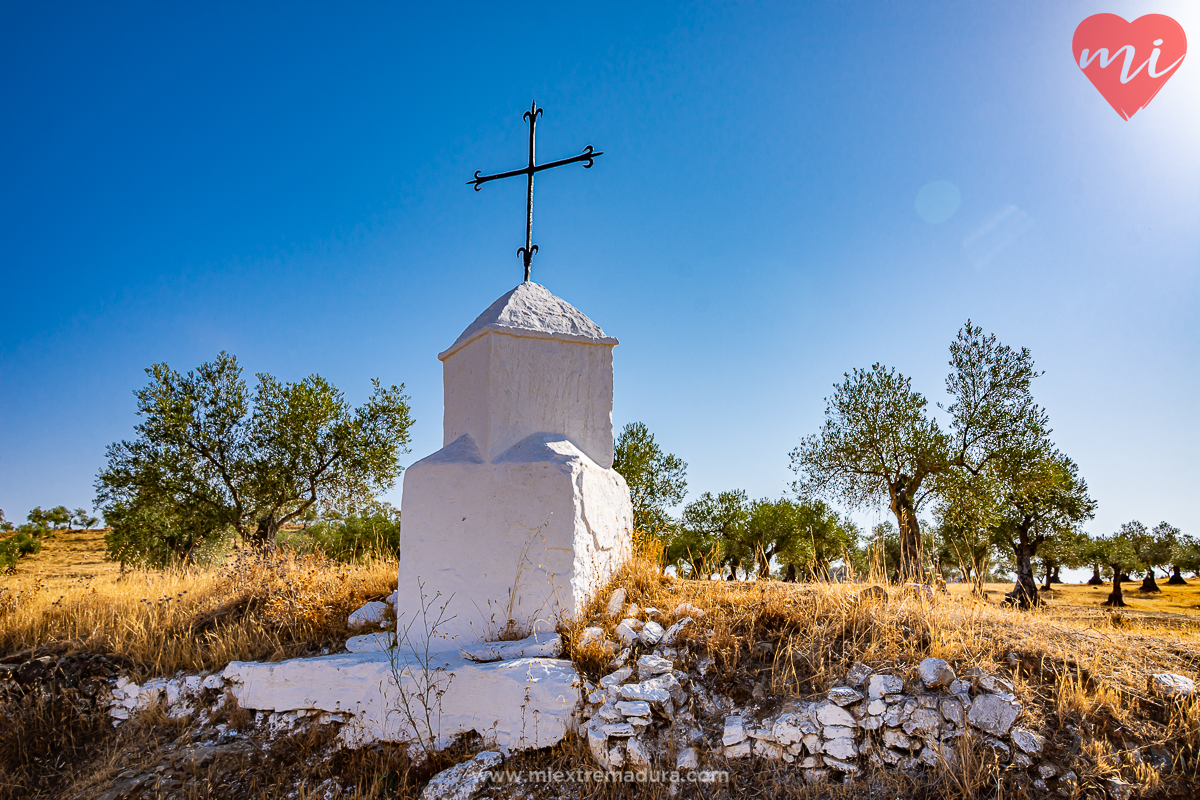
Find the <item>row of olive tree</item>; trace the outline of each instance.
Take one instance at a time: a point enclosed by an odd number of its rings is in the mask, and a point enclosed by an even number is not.
[[[824,426],[791,452],[796,494],[803,498],[827,497],[851,507],[890,507],[899,531],[901,579],[911,581],[926,580],[920,514],[927,506],[935,511],[942,531],[954,541],[964,563],[973,561],[976,575],[989,542],[1001,541],[1012,554],[1017,577],[1011,600],[1023,607],[1039,602],[1032,563],[1043,545],[1053,538],[1073,535],[1096,509],[1075,463],[1053,444],[1047,413],[1034,402],[1030,386],[1038,373],[1028,349],[1013,350],[968,321],[950,347],[950,371],[945,384],[951,403],[941,408],[949,418],[945,427],[932,417],[926,400],[899,371],[877,364],[867,370],[855,369],[836,385],[827,403]]]
[[[665,561],[682,575],[697,577],[719,574],[731,580],[739,575],[767,578],[778,568],[785,581],[828,575],[833,564],[857,551],[859,532],[849,519],[843,519],[821,500],[800,502],[789,498],[749,500],[744,490],[706,493],[685,506],[677,519],[669,511],[680,504],[686,495],[686,463],[676,455],[664,452],[643,422],[626,424],[615,441],[614,469],[624,476],[629,486],[637,530],[663,541]]]

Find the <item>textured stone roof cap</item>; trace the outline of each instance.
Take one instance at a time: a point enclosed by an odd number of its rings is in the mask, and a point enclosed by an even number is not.
[[[608,336],[583,313],[539,284],[525,281],[498,299],[468,326],[449,349],[438,355],[439,359],[444,360],[475,339],[489,331],[494,331],[516,335],[561,339],[608,345],[618,345],[618,339]]]

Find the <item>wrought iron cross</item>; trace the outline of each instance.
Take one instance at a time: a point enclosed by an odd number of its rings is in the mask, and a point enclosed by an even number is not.
[[[526,242],[524,247],[518,248],[517,255],[523,259],[525,274],[524,279],[527,283],[530,279],[532,257],[538,251],[538,247],[532,241],[534,174],[543,170],[578,162],[584,162],[584,168],[590,168],[594,162],[594,158],[604,153],[594,152],[592,146],[588,145],[580,155],[539,165],[535,164],[535,132],[537,119],[544,111],[533,102],[530,110],[522,115],[529,125],[528,166],[524,168],[482,177],[478,169],[475,173],[475,178],[467,183],[474,186],[475,191],[479,191],[482,184],[494,180],[522,175],[527,175],[527,197]]]

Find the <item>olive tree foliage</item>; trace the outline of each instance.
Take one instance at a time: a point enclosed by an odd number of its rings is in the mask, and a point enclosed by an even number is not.
[[[662,537],[670,530],[673,523],[667,510],[681,503],[686,494],[686,463],[676,455],[664,453],[645,424],[640,422],[626,424],[615,441],[613,469],[624,477],[629,487],[634,514],[635,527],[641,531]]]
[[[678,526],[666,549],[667,563],[686,566],[689,576],[698,577],[719,573],[731,580],[737,577],[738,568],[752,563],[754,555],[746,542],[746,532],[750,517],[750,508],[745,490],[732,490],[714,494],[707,492],[684,507]],[[725,571],[728,566],[729,572],[726,577]]]
[[[1194,575],[1200,574],[1200,541],[1193,537],[1182,533],[1176,529],[1177,533],[1171,555],[1172,574],[1168,581],[1169,585],[1181,585],[1186,583],[1182,573],[1190,572]]]
[[[1181,531],[1164,521],[1151,530],[1137,520],[1122,526],[1122,532],[1129,540],[1139,560],[1139,568],[1143,571],[1144,579],[1139,591],[1150,593],[1159,591],[1154,572],[1155,568],[1164,568],[1171,563],[1174,548]]]
[[[900,539],[901,576],[906,579],[922,578],[918,512],[936,490],[935,478],[947,468],[947,437],[927,414],[927,399],[912,389],[910,380],[893,369],[875,363],[869,370],[854,369],[826,400],[825,420],[821,432],[803,440],[790,454],[792,470],[799,475],[792,488],[802,498],[830,497],[853,507],[869,507],[887,503],[896,518]]]
[[[763,538],[771,544],[770,549],[759,551],[766,556],[774,555],[784,571],[784,581],[796,581],[800,576],[813,581],[831,578],[834,563],[840,560],[845,567],[857,560],[860,531],[848,516],[843,517],[821,500],[798,502],[784,499],[776,501],[759,501],[752,511],[750,528],[752,533],[756,526],[756,517],[764,517],[775,538]],[[760,561],[760,575],[768,565]]]
[[[1015,447],[992,466],[1000,488],[1000,512],[993,529],[997,541],[1015,557],[1016,579],[1014,589],[1008,594],[1008,602],[1025,609],[1039,603],[1038,590],[1033,571],[1033,561],[1043,543],[1052,537],[1072,537],[1082,523],[1094,516],[1096,504],[1088,495],[1086,483],[1079,474],[1078,467],[1070,458],[1053,447],[1044,436],[1024,447]]]
[[[1128,524],[1122,526],[1122,531],[1097,541],[1097,554],[1104,566],[1104,571],[1111,576],[1113,588],[1104,605],[1112,607],[1124,607],[1126,604],[1123,599],[1121,580],[1126,573],[1136,570],[1140,562],[1132,542],[1126,534]]]
[[[137,552],[157,564],[167,554],[186,560],[200,544],[230,531],[254,546],[272,546],[281,527],[315,507],[345,508],[363,504],[392,486],[401,469],[397,457],[407,450],[412,419],[402,385],[385,388],[375,379],[373,395],[361,406],[353,409],[338,390],[316,374],[291,384],[261,373],[252,395],[235,358],[223,351],[215,360],[183,375],[160,363],[146,370],[151,382],[137,392],[137,438],[109,445],[106,465],[96,479],[97,500],[112,528],[109,555],[128,564]]]
[[[946,390],[950,397],[948,430],[943,430],[929,414],[926,398],[912,389],[910,380],[893,369],[877,364],[868,370],[854,369],[826,400],[825,422],[820,433],[805,439],[791,454],[791,467],[799,476],[792,488],[803,497],[827,495],[855,507],[888,505],[897,520],[900,548],[900,578],[907,581],[924,579],[919,513],[924,505],[940,495],[960,494],[963,486],[982,474],[1015,445],[1048,433],[1044,414],[1032,400],[1031,382],[1038,374],[1028,349],[1013,350],[968,320],[951,344]]]

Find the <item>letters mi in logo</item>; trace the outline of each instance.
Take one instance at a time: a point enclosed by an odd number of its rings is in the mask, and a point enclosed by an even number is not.
[[[1183,62],[1187,47],[1186,36],[1181,26],[1172,17],[1156,14],[1144,15],[1130,22],[1114,14],[1103,13],[1091,16],[1082,21],[1075,30],[1072,46],[1075,62],[1111,106],[1126,120],[1148,105]]]

